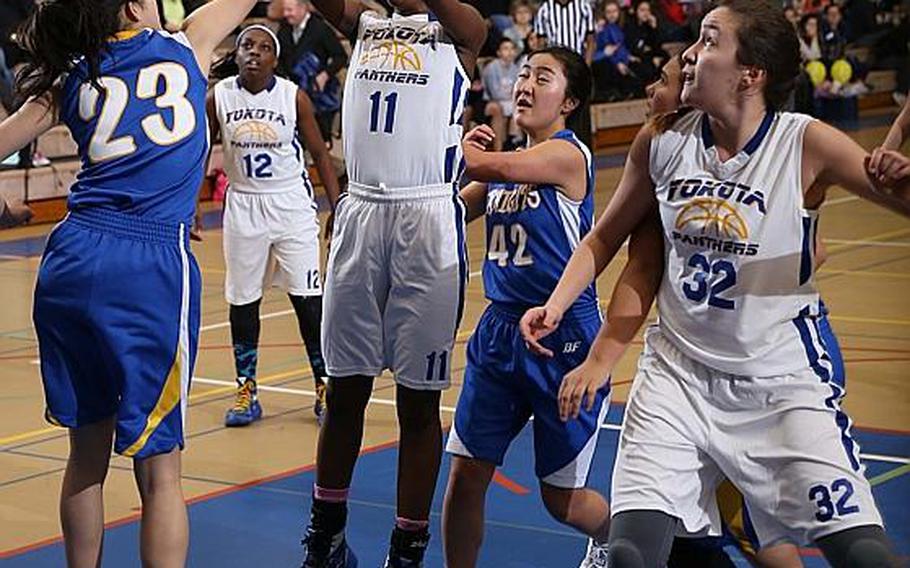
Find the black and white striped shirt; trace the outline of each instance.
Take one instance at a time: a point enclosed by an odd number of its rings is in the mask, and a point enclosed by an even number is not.
[[[585,41],[588,35],[595,32],[595,23],[593,10],[589,0],[569,0],[564,4],[555,0],[543,0],[537,11],[534,24],[534,30],[537,35],[546,37],[548,46],[559,45],[573,50],[580,54],[585,56]]]

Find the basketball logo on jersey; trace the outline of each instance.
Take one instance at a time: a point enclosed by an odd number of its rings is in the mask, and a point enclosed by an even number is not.
[[[283,114],[267,109],[243,109],[226,112],[226,126],[234,122],[241,122],[233,131],[229,137],[231,146],[243,149],[269,149],[280,148],[282,145],[280,136],[271,122],[275,124],[286,125],[287,121]]]
[[[752,256],[758,254],[760,244],[748,242],[750,232],[747,216],[764,216],[766,212],[764,193],[734,182],[720,182],[695,178],[673,180],[668,187],[667,202],[683,202],[678,207],[672,238],[685,244],[739,255]]]
[[[422,64],[419,55],[414,48],[395,40],[381,42],[372,46],[362,54],[359,61],[361,65],[385,69],[418,71],[422,70]]]
[[[676,219],[675,228],[679,230],[685,230],[691,227],[699,230],[703,234],[710,233],[716,236],[744,239],[748,238],[748,229],[744,220],[733,206],[721,199],[713,198],[699,198],[691,201],[681,208]]]
[[[439,25],[426,25],[416,28],[391,24],[386,26],[366,29],[361,39],[362,53],[358,61],[359,67],[355,74],[355,79],[378,82],[423,86],[428,84],[430,75],[423,72],[423,62],[415,46],[427,44],[435,45],[439,34]]]

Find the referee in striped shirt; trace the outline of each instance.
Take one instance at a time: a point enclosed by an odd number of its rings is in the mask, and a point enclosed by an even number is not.
[[[557,45],[565,47],[582,55],[590,67],[595,47],[594,35],[595,29],[595,20],[592,6],[589,0],[543,0],[540,5],[536,14],[534,24],[534,31],[537,36],[546,40],[546,44],[552,46]],[[578,138],[591,148],[591,130],[590,107],[587,105],[579,114],[580,119],[574,129]]]

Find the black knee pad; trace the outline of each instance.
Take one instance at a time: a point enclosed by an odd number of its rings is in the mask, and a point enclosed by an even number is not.
[[[258,344],[260,329],[260,318],[259,313],[261,300],[257,300],[251,303],[242,305],[230,305],[229,316],[233,344],[242,343],[252,345]]]
[[[615,540],[611,539],[608,554],[610,568],[645,568],[645,562],[643,554],[630,539],[620,538]]]
[[[900,564],[892,551],[892,547],[882,528],[877,526],[861,526],[836,533],[819,539],[817,543],[822,550],[826,558],[834,568],[898,568]]]

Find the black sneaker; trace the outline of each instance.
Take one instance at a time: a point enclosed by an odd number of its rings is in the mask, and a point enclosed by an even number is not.
[[[301,568],[357,568],[358,564],[357,558],[346,542],[343,531],[333,537],[315,529],[310,525],[302,542],[305,552],[305,558]]]
[[[383,568],[423,568],[423,560],[430,538],[429,532],[425,529],[421,531],[404,531],[396,527],[392,533],[390,549]]]

